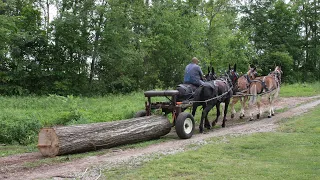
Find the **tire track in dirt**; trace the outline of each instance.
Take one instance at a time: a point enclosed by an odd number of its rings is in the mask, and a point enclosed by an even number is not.
[[[16,180],[23,179],[43,179],[50,178],[59,179],[63,178],[74,179],[94,179],[102,174],[98,171],[101,169],[107,169],[113,167],[130,164],[134,165],[146,160],[151,156],[155,154],[172,154],[184,151],[187,146],[193,144],[203,144],[209,138],[228,135],[235,135],[248,134],[260,132],[268,132],[273,131],[278,127],[277,122],[282,119],[300,115],[312,109],[320,104],[320,96],[301,98],[280,98],[275,104],[276,109],[283,108],[290,108],[286,111],[281,113],[276,113],[276,116],[269,118],[265,118],[249,122],[246,118],[237,123],[238,119],[233,119],[227,122],[226,128],[215,128],[204,134],[195,133],[191,139],[179,140],[173,129],[167,136],[172,137],[173,140],[148,146],[149,147],[122,150],[120,149],[117,151],[98,156],[91,156],[64,163],[49,165],[42,165],[41,167],[33,168],[27,168],[23,167],[23,163],[27,161],[34,162],[43,159],[40,153],[29,153],[0,158],[0,179],[12,179]],[[302,103],[304,104],[297,106]]]

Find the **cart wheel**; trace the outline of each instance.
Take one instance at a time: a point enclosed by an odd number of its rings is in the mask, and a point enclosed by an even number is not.
[[[188,139],[192,137],[194,131],[195,125],[194,119],[192,115],[189,113],[185,112],[181,112],[178,116],[176,120],[175,121],[175,127],[177,135],[182,139]]]
[[[141,110],[137,112],[134,117],[136,118],[141,117],[147,116],[146,115],[146,110]]]

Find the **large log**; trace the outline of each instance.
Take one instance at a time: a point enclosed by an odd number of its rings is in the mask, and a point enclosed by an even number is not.
[[[42,128],[39,133],[38,148],[43,156],[55,157],[53,156],[75,153],[91,151],[101,148],[109,148],[121,145],[134,143],[158,138],[167,134],[170,132],[172,125],[166,117],[162,116],[147,116],[143,117],[125,120],[109,122],[69,126],[46,128]]]

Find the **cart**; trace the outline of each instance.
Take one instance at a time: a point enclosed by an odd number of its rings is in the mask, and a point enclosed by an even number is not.
[[[192,106],[192,103],[182,102],[177,102],[177,96],[180,92],[176,90],[152,91],[154,90],[150,91],[145,91],[144,94],[147,99],[145,103],[145,110],[138,111],[135,116],[136,117],[150,116],[152,113],[160,111],[162,115],[168,116],[166,115],[171,114],[172,114],[172,126],[174,126],[177,134],[181,139],[187,139],[191,138],[194,132],[195,127],[195,123],[194,118],[191,113],[185,112],[184,111],[185,109]],[[152,97],[158,97],[160,96],[167,97],[168,101],[158,102],[154,102],[152,101]]]

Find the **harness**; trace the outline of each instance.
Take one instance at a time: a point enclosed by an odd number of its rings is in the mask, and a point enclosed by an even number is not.
[[[272,75],[275,80],[277,84],[277,86],[278,88],[281,84],[281,76],[277,74],[282,74],[277,70],[275,71],[274,71],[270,73],[269,74],[271,77]]]
[[[260,92],[256,92],[259,94],[261,94],[263,91],[264,89],[267,93],[268,89],[266,86],[265,80],[266,76],[264,76],[262,80],[258,79],[255,79],[250,82],[257,82],[261,83],[262,87]]]
[[[186,93],[182,94],[180,94],[180,97],[185,97],[182,99],[186,100],[190,99],[194,95],[195,91],[197,88],[197,87],[191,84],[180,84],[176,87],[180,87],[184,90],[185,90]]]
[[[229,93],[232,90],[233,86],[232,81],[230,84],[232,85],[229,85],[230,79],[229,74],[226,80],[225,80],[221,78],[217,80],[214,80],[213,83],[209,83],[209,82],[206,83],[202,86],[208,86],[214,89],[218,87],[217,82],[217,81],[221,81],[227,85],[228,89],[227,91],[220,95],[203,101],[191,101],[189,102],[190,104],[195,103],[208,103],[210,101],[217,99],[220,101],[221,101],[222,97]]]
[[[245,74],[244,76],[249,84],[251,83],[251,80],[249,76],[247,75],[249,74]],[[247,88],[249,86],[248,84]]]

